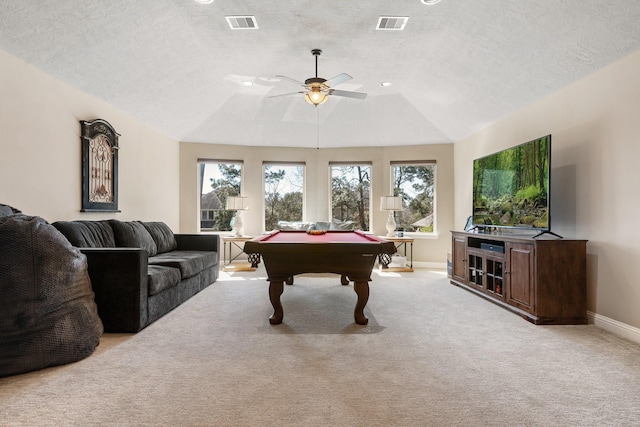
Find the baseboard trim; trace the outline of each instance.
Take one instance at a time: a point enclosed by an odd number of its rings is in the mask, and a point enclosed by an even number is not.
[[[413,267],[415,268],[436,269],[440,270],[441,269],[446,271],[447,266],[446,262],[442,263],[434,262],[426,262],[414,261],[413,263]]]
[[[637,343],[640,343],[640,329],[604,316],[598,314],[587,310],[587,315],[588,321],[596,326],[620,336],[628,339]]]

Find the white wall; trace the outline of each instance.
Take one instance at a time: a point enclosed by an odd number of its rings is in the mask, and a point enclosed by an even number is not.
[[[178,194],[179,183],[178,172],[179,143],[143,125],[138,121],[107,104],[71,87],[0,50],[0,203],[12,205],[27,214],[40,216],[51,222],[58,220],[116,218],[123,220],[139,219],[164,221],[176,231],[179,223]],[[121,136],[119,140],[119,213],[81,213],[81,161],[80,120],[92,120],[98,118],[107,120]]]
[[[455,225],[460,229],[471,211],[472,162],[475,158],[551,133],[552,137],[551,230],[567,238],[588,239],[588,310],[598,319],[610,324],[622,323],[621,328],[628,326],[636,333],[640,331],[640,285],[636,264],[640,259],[640,228],[636,226],[639,212],[638,189],[640,182],[640,117],[640,51],[562,90],[483,130],[455,145]]]
[[[329,221],[329,188],[330,184],[329,161],[372,161],[372,232],[381,235],[387,234],[385,226],[389,213],[379,211],[379,196],[388,195],[391,187],[390,160],[437,160],[437,227],[439,234],[437,238],[415,240],[413,258],[417,262],[444,267],[451,242],[449,232],[453,226],[453,144],[447,144],[381,148],[383,147],[338,149],[262,147],[180,143],[180,228],[185,232],[196,232],[199,226],[198,197],[198,178],[197,163],[199,159],[244,160],[242,195],[249,197],[250,210],[243,212],[244,234],[257,235],[263,232],[263,194],[262,161],[297,161],[306,163],[306,183],[304,219],[308,221]]]

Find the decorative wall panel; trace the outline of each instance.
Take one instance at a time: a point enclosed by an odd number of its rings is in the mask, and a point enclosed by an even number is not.
[[[109,123],[104,120],[98,119],[91,121],[81,121],[82,167],[82,212],[118,212],[118,139],[119,135]]]

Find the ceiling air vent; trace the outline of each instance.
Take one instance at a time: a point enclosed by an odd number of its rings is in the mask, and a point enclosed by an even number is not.
[[[376,28],[378,30],[403,30],[409,18],[407,17],[387,17],[381,16],[378,21]]]
[[[258,25],[254,16],[227,16],[226,19],[232,29],[258,29]]]

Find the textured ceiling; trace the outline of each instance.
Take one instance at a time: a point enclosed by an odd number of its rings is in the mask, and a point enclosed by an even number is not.
[[[328,147],[386,146],[454,142],[567,85],[635,51],[640,49],[640,0],[446,0],[429,7],[416,0],[371,0],[364,2],[337,0],[242,0],[217,0],[206,6],[190,0],[0,0],[0,48],[51,75],[118,108],[163,133],[181,141],[267,146]],[[327,79],[344,72],[354,78],[336,88],[369,93],[365,101],[334,97],[316,108],[304,102],[302,95],[273,98],[267,96],[295,91],[300,88],[274,76],[280,74],[302,81],[316,74],[312,48],[322,48],[318,75]],[[224,16],[253,14],[258,22],[259,30],[230,30]],[[375,31],[379,16],[409,16],[405,31]],[[389,88],[380,87],[382,80],[394,83]],[[256,83],[249,88],[241,84],[248,79]]]

